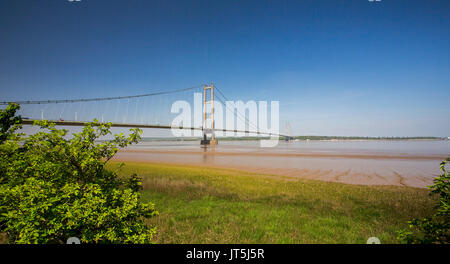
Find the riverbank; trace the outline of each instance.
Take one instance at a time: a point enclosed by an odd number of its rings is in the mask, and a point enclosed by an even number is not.
[[[369,237],[376,236],[384,243],[398,243],[396,236],[397,230],[407,227],[407,221],[416,217],[423,217],[430,214],[433,208],[433,200],[429,197],[427,189],[392,186],[372,186],[354,185],[311,180],[293,177],[248,172],[239,170],[167,164],[128,162],[119,171],[119,162],[112,162],[107,166],[125,176],[135,173],[143,178],[143,198],[154,203],[160,214],[147,222],[158,227],[156,243],[365,243]]]
[[[423,153],[415,154],[398,152],[354,151],[345,150],[325,151],[301,150],[285,148],[264,149],[246,146],[220,145],[215,150],[207,149],[201,149],[198,145],[192,146],[164,145],[163,147],[147,145],[120,150],[114,158],[114,161],[162,163],[184,165],[200,165],[206,167],[243,170],[249,172],[261,173],[332,182],[366,185],[392,185],[424,188],[432,184],[434,177],[440,174],[439,164],[447,155]]]

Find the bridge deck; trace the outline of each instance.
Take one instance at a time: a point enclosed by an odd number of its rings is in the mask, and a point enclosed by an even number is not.
[[[111,123],[111,127],[128,128],[145,128],[168,129],[176,129],[199,130],[204,130],[200,127],[183,127],[164,125],[137,124],[119,123]],[[262,135],[273,136],[279,136],[286,137],[285,135],[277,134],[273,133],[261,132],[242,130],[217,129],[216,127],[215,131],[228,132],[245,133]],[[48,120],[52,123],[59,126],[85,126],[90,122],[76,121],[72,121]],[[33,125],[36,120],[28,119],[24,119],[22,123],[26,125]]]

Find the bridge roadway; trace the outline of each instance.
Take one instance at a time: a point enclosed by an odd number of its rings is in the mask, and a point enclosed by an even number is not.
[[[146,128],[169,129],[177,129],[200,130],[204,129],[200,127],[184,127],[180,126],[158,125],[138,124],[118,123],[111,123],[111,127],[128,128]],[[288,136],[280,134],[264,132],[259,132],[243,130],[239,130],[217,129],[216,127],[215,131],[229,132],[244,133],[249,133],[254,134],[271,136],[288,137]],[[89,122],[78,121],[74,121],[48,120],[50,122],[55,124],[59,126],[86,126]],[[30,119],[22,119],[24,125],[33,125],[36,120]]]

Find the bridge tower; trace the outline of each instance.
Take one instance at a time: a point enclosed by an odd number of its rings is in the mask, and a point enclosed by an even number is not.
[[[293,138],[291,134],[291,126],[289,122],[287,121],[286,120],[285,127],[286,132],[285,141],[287,142],[291,142],[289,141],[293,140]]]
[[[210,86],[204,85],[203,98],[203,125],[202,129],[203,133],[203,140],[201,140],[201,145],[205,145],[203,146],[209,145],[214,146],[218,143],[215,139],[215,133],[214,110],[214,84],[213,86],[212,82]],[[211,120],[209,129],[207,120]],[[210,108],[210,112],[208,114],[208,108]],[[208,134],[210,134],[210,139],[208,139]],[[208,95],[209,96],[209,100],[207,100]]]

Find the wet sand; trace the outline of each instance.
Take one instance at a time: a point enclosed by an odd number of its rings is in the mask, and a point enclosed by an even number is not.
[[[117,153],[113,160],[118,161],[126,161],[178,164],[208,166],[213,167],[238,169],[257,173],[272,174],[343,183],[369,185],[390,185],[418,187],[422,188],[431,185],[433,178],[440,174],[439,164],[447,155],[422,153],[417,154],[389,152],[351,151],[343,152],[331,151],[315,152],[304,150],[289,151],[285,149],[263,149],[255,147],[244,146],[219,146],[214,149],[202,149],[197,145],[192,146],[160,148],[143,148],[138,147],[125,149]]]

